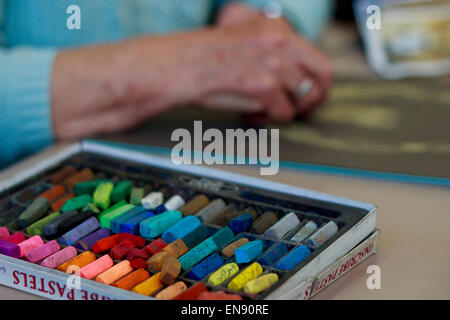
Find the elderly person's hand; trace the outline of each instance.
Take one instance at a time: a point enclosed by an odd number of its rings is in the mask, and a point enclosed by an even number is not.
[[[307,115],[316,107],[324,101],[330,89],[332,82],[332,63],[324,54],[292,29],[287,21],[282,18],[268,18],[261,12],[239,3],[231,3],[222,11],[217,20],[217,25],[221,27],[227,27],[243,36],[255,39],[249,42],[262,50],[261,64],[272,78],[273,85],[284,89],[290,103],[290,108],[296,115]],[[276,112],[286,112],[287,120],[292,112],[285,108],[280,109],[275,105],[268,105],[269,111],[267,120],[278,120],[270,116],[272,109]]]
[[[295,33],[284,19],[270,19],[252,10],[236,15],[231,7],[224,11],[217,24],[211,28],[175,34],[143,37],[119,43],[62,51],[58,56],[53,67],[51,92],[54,130],[56,138],[77,138],[98,133],[112,132],[132,127],[174,107],[189,103],[199,104],[209,108],[231,109],[262,116],[262,121],[287,121],[299,113],[305,113],[324,99],[331,84],[331,65],[328,59],[310,44]]]

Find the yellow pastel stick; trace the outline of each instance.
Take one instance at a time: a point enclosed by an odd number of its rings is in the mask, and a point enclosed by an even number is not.
[[[263,270],[261,266],[257,261],[249,266],[245,269],[232,280],[229,282],[228,287],[229,289],[237,291],[241,290],[246,284],[248,282],[253,279],[257,278],[261,273],[262,275]]]
[[[155,292],[163,287],[164,287],[164,283],[161,280],[161,272],[159,272],[141,283],[135,286],[132,290],[134,292],[145,295],[149,296]]]
[[[270,273],[268,274],[262,275],[255,279],[249,281],[245,284],[244,288],[244,292],[251,294],[258,294],[266,290],[272,286],[272,285],[278,281],[278,275],[274,273]]]
[[[224,282],[235,274],[239,271],[239,266],[235,263],[230,263],[223,266],[212,274],[209,276],[207,284],[211,286],[218,286]]]

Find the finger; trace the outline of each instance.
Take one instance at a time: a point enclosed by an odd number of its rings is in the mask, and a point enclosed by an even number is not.
[[[295,35],[291,44],[284,47],[284,53],[291,61],[295,61],[295,63],[299,69],[303,70],[311,75],[316,79],[317,83],[327,90],[331,88],[333,77],[333,66],[331,60],[327,57],[317,48],[307,41]]]
[[[209,95],[203,99],[201,104],[205,107],[209,109],[218,110],[235,111],[256,112],[260,112],[264,110],[264,106],[258,101],[247,96],[241,94],[231,93],[216,93]]]
[[[296,113],[294,105],[281,85],[277,85],[267,89],[261,96],[260,100],[266,107],[266,113],[273,121],[278,122],[283,122],[287,121],[292,120]]]

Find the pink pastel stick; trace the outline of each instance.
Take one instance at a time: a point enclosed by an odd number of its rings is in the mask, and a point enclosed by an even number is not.
[[[32,250],[26,254],[25,254],[23,258],[28,261],[35,263],[46,258],[47,257],[55,253],[60,250],[60,246],[56,240],[53,240],[39,247]]]
[[[106,254],[98,259],[85,266],[80,269],[80,276],[84,278],[91,279],[95,278],[95,277],[108,269],[113,266],[113,261],[110,256]]]
[[[44,259],[41,263],[41,265],[50,268],[54,269],[61,265],[67,261],[73,258],[77,255],[77,251],[74,246],[69,246],[59,251]]]
[[[42,239],[39,235],[37,235],[19,243],[18,246],[20,247],[21,257],[25,256],[24,255],[32,250],[41,246],[44,245],[44,241]]]
[[[7,228],[5,227],[1,227],[0,230],[0,239],[4,239],[10,236],[10,234]]]
[[[12,243],[13,243],[17,244],[26,240],[24,236],[21,232],[17,232],[13,234],[12,234],[8,237],[2,240],[8,241]]]

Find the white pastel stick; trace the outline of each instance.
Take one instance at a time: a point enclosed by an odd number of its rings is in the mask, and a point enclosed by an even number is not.
[[[178,195],[174,195],[169,200],[168,199],[164,205],[165,206],[167,210],[177,210],[182,207],[185,203],[185,201],[182,197]]]
[[[148,210],[155,209],[155,208],[163,203],[163,199],[164,197],[162,192],[151,192],[151,193],[144,197],[141,201],[142,206],[146,209]]]
[[[317,224],[312,221],[308,221],[291,239],[291,241],[298,243],[302,242],[305,239],[318,228]]]
[[[287,214],[276,223],[264,232],[264,236],[270,239],[276,240],[280,240],[281,239],[290,231],[297,227],[300,223],[300,221],[297,216],[294,212],[290,212],[292,213]]]
[[[225,202],[221,199],[215,199],[196,213],[195,216],[201,218],[203,222],[211,222],[220,214],[225,211],[226,207],[226,206]]]
[[[306,244],[314,248],[315,249],[319,247],[322,244],[333,236],[338,230],[339,229],[335,222],[331,221],[330,221],[318,230],[307,240]]]

